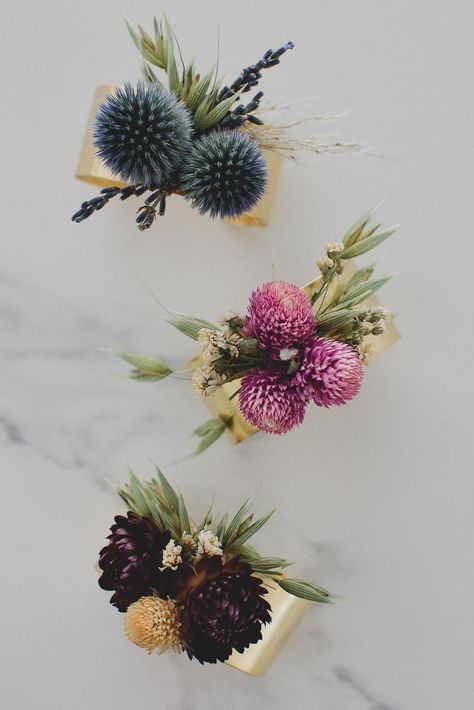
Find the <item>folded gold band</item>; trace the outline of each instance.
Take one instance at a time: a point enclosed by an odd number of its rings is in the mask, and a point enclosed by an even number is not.
[[[234,652],[226,662],[229,666],[251,675],[259,677],[264,675],[294,629],[311,605],[311,602],[296,597],[284,591],[272,580],[264,580],[269,591],[265,598],[269,602],[272,609],[272,622],[262,627],[262,639],[257,643],[250,646],[242,653]]]

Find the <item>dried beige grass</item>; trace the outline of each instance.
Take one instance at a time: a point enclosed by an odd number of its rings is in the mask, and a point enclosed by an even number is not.
[[[271,150],[284,157],[295,160],[305,154],[319,155],[324,154],[335,154],[358,151],[362,149],[361,145],[354,143],[347,143],[328,135],[310,135],[300,134],[298,129],[308,124],[324,121],[329,121],[342,118],[347,114],[338,113],[315,114],[293,118],[295,111],[301,112],[301,107],[313,104],[315,99],[303,99],[298,101],[269,104],[262,105],[256,113],[264,121],[264,125],[257,125],[247,122],[245,126],[255,141],[264,149]]]

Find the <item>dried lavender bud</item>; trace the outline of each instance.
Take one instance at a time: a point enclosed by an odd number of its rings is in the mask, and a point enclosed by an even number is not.
[[[80,209],[71,217],[72,221],[79,223],[95,212],[101,209],[115,196],[119,194],[121,200],[127,199],[131,196],[139,196],[148,190],[144,185],[139,183],[125,186],[121,188],[114,186],[108,186],[100,190],[100,195],[82,203]]]
[[[274,66],[280,62],[279,58],[288,50],[294,48],[294,43],[290,41],[275,51],[270,49],[266,51],[261,60],[254,65],[244,68],[238,78],[232,83],[230,87],[224,86],[219,93],[219,100],[223,100],[224,98],[228,98],[240,90],[243,93],[249,91],[251,87],[257,85],[260,78],[262,70]]]
[[[264,125],[264,122],[258,117],[252,115],[248,115],[246,118],[248,121],[256,125]]]
[[[121,189],[120,192],[121,193],[120,198],[122,201],[128,199],[130,196],[135,194],[136,185],[130,185]]]
[[[142,206],[139,210],[136,220],[139,230],[143,231],[147,229],[152,225],[156,218],[156,210],[149,206]]]
[[[159,210],[158,212],[160,216],[163,216],[165,214],[166,208],[166,194],[165,196],[164,194],[159,203]]]
[[[150,195],[148,197],[145,201],[146,204],[151,204],[161,197],[162,193],[162,191],[161,190],[157,190]]]
[[[260,102],[264,94],[260,90],[247,105],[240,104],[225,116],[220,123],[220,127],[231,128],[240,127],[247,120],[257,125],[263,125],[263,122],[260,118],[250,115],[251,113],[259,108]]]

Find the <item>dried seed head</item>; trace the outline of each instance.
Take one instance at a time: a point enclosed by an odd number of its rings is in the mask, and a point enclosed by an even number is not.
[[[155,596],[145,596],[134,602],[128,609],[124,621],[125,632],[131,642],[151,653],[156,650],[160,654],[169,649],[179,652],[180,648],[180,624],[178,607],[172,599],[165,600]]]

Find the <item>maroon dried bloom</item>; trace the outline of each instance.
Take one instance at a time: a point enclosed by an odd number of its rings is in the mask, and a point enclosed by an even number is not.
[[[125,612],[129,605],[141,597],[149,595],[156,591],[165,599],[173,587],[173,576],[170,570],[160,571],[164,546],[172,539],[168,532],[161,532],[152,521],[129,511],[126,516],[117,515],[108,538],[110,542],[99,552],[99,565],[102,571],[99,581],[100,588],[114,592],[110,601],[120,611]]]
[[[181,630],[183,646],[191,659],[195,658],[202,663],[214,663],[227,660],[233,651],[243,652],[249,645],[261,640],[261,625],[271,621],[270,606],[262,596],[268,592],[262,585],[262,580],[251,575],[251,567],[235,558],[225,563],[218,557],[201,559],[194,570],[190,568],[180,578],[178,594],[178,600],[183,606],[181,617]]]

